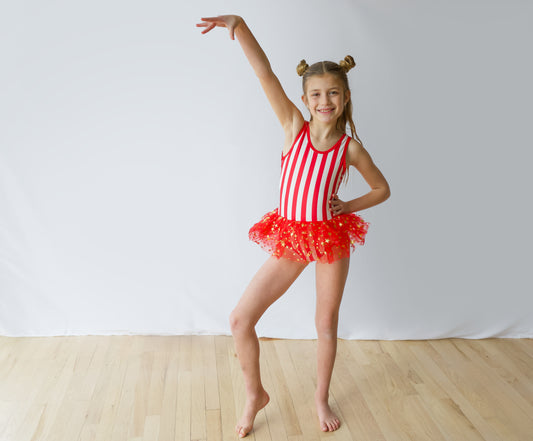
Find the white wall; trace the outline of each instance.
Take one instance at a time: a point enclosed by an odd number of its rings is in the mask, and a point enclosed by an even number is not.
[[[300,106],[301,82],[294,69],[300,60],[340,59],[353,54],[358,66],[349,73],[359,136],[391,184],[392,196],[386,203],[358,213],[371,223],[366,244],[354,253],[341,312],[340,337],[364,339],[416,339],[454,337],[533,337],[533,306],[531,283],[531,137],[530,133],[533,66],[530,56],[532,3],[524,1],[404,1],[272,1],[267,4],[242,0],[190,2],[151,1],[39,2],[35,0],[0,5],[0,335],[229,333],[227,317],[251,277],[268,255],[246,238],[249,227],[276,204],[283,132],[238,44],[219,28],[203,36],[195,26],[200,17],[232,12],[243,15],[267,54],[290,98]],[[310,266],[285,296],[269,310],[258,325],[258,334],[273,337],[314,338],[314,267]],[[340,194],[352,198],[369,190],[353,169],[350,183]]]

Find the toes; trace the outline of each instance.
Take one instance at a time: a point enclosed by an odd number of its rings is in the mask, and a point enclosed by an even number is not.
[[[336,419],[335,420],[322,423],[321,430],[325,432],[331,432],[337,430],[340,426],[340,421]]]
[[[239,438],[243,438],[247,436],[248,432],[245,427],[240,426],[240,427],[237,428],[237,433],[239,437]]]

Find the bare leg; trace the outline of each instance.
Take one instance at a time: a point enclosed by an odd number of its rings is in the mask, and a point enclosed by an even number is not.
[[[349,267],[349,257],[330,264],[321,264],[317,263],[316,270],[317,300],[315,318],[318,338],[317,353],[317,388],[315,394],[315,401],[321,429],[326,432],[336,430],[341,426],[338,418],[332,411],[328,404],[329,390],[336,354],[337,342],[338,315]]]
[[[252,429],[256,413],[268,403],[269,397],[262,385],[260,375],[259,352],[259,343],[254,327],[267,308],[286,292],[286,291],[308,264],[270,257],[260,269],[253,278],[230,316],[230,322],[236,350],[243,373],[246,393],[246,402],[243,414],[236,426],[236,431],[240,437],[246,436]]]

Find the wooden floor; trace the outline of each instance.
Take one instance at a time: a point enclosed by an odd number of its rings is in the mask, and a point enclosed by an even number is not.
[[[256,419],[255,430],[245,439],[261,441],[355,440],[360,441],[481,441],[533,441],[533,339],[497,339],[475,340],[447,339],[425,341],[339,341],[338,354],[332,384],[330,402],[342,420],[342,427],[334,433],[324,434],[318,428],[313,398],[316,375],[315,357],[316,341],[288,340],[261,340],[263,381],[272,400]],[[244,401],[242,379],[231,336],[90,336],[84,337],[16,338],[0,337],[0,441],[63,441],[235,440],[234,426]]]

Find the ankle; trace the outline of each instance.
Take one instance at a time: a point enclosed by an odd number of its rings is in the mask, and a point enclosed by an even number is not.
[[[315,393],[315,401],[318,402],[323,403],[328,403],[329,397],[329,393],[328,391],[324,392],[320,391],[317,390]]]
[[[266,394],[266,390],[264,389],[262,385],[261,386],[248,388],[246,390],[246,398],[253,401],[260,399]]]

